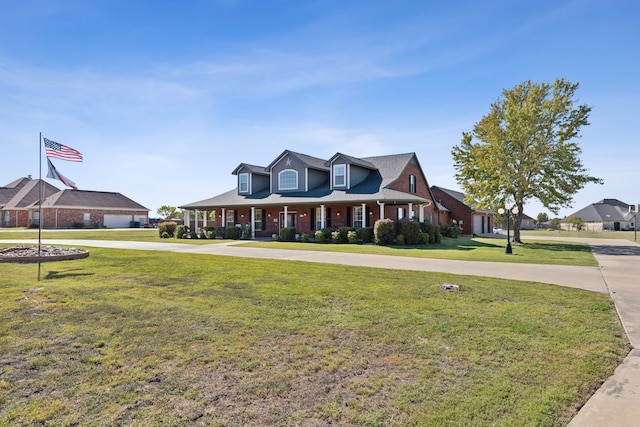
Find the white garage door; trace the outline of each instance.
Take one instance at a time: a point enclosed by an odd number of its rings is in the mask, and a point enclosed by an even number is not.
[[[129,228],[132,220],[132,215],[114,215],[104,214],[104,223],[105,227],[110,228]]]
[[[474,215],[473,218],[473,233],[476,234],[482,234],[483,232],[483,218],[482,216]]]

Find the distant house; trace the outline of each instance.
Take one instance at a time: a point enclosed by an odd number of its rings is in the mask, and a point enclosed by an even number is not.
[[[529,216],[523,213],[522,215],[522,219],[520,227],[521,230],[531,230],[535,229],[536,224],[536,220],[535,220]]]
[[[40,189],[39,187],[40,180],[29,177],[22,177],[0,188],[0,227],[26,227],[34,222],[33,212],[28,208],[33,204],[38,202]],[[42,186],[43,198],[50,196],[60,191],[58,188],[42,180]],[[35,219],[37,222],[37,215]]]
[[[149,209],[119,193],[79,190],[61,190],[43,180],[43,181],[26,177],[17,180],[0,188],[0,227],[27,227],[39,224],[40,207],[39,198],[41,181],[42,183],[42,228],[100,227],[123,228],[138,225],[142,226],[148,223]]]
[[[570,215],[580,218],[584,223],[583,230],[595,231],[610,230],[615,231],[639,229],[636,215],[638,211],[639,205],[631,205],[616,199],[603,199],[584,208]],[[565,230],[571,230],[574,226],[568,222],[568,218],[561,220],[561,228]]]
[[[215,227],[251,226],[252,237],[269,237],[278,233],[282,227],[294,227],[298,233],[312,234],[315,230],[335,228],[346,226],[355,228],[372,227],[376,220],[388,218],[394,220],[406,218],[435,222],[439,221],[448,212],[439,210],[434,201],[425,176],[415,153],[359,158],[338,152],[327,160],[292,151],[286,149],[265,167],[242,163],[231,172],[237,177],[237,188],[210,198],[180,206],[185,211],[185,223],[190,224],[189,211],[216,212],[212,219],[205,213],[203,226],[211,225]]]
[[[73,227],[122,228],[143,226],[148,224],[149,209],[128,198],[120,193],[66,189],[47,197],[42,203],[43,228],[68,228]],[[29,208],[35,215],[38,210],[38,206],[36,202]]]
[[[461,224],[462,234],[473,235],[492,233],[494,213],[490,210],[477,207],[477,201],[467,205],[464,201],[465,197],[464,193],[432,185],[431,190],[434,197],[437,202],[449,211],[449,218]]]

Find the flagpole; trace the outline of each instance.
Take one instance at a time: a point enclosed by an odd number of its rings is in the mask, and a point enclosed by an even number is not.
[[[38,282],[41,278],[41,246],[42,224],[42,198],[43,194],[42,175],[42,134],[40,131],[39,140],[39,190],[38,211],[39,215],[38,226]]]

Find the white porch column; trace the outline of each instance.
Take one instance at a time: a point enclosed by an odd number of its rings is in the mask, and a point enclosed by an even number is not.
[[[189,223],[189,215],[190,211],[188,210],[184,210],[183,213],[183,225],[187,226],[187,228],[190,224]]]
[[[203,228],[206,227],[207,227],[207,221],[208,213],[207,211],[203,211]]]
[[[380,211],[379,216],[381,220],[384,219],[385,219],[384,210],[384,208],[385,204],[378,201],[379,202],[377,202],[380,208]]]
[[[325,205],[320,205],[321,213],[321,229],[325,229],[326,227],[326,220],[325,215],[326,217],[325,210]],[[314,219],[313,219],[314,221],[316,220]]]
[[[288,227],[288,208],[285,204],[284,209],[284,221],[283,219],[284,224],[283,227]]]
[[[221,227],[226,227],[226,208],[222,208],[221,210],[222,214],[221,221]]]
[[[409,215],[408,217],[409,219],[413,219],[414,215],[413,208],[413,204],[411,203],[408,204],[409,211]]]
[[[197,235],[199,235],[198,218],[198,216],[199,212],[197,208],[194,212],[194,229]]]
[[[250,225],[251,229],[251,239],[255,239],[255,231],[254,227],[255,221],[255,207],[252,206],[251,209],[251,221]]]
[[[419,222],[423,223],[424,221],[424,209],[425,205],[424,204],[420,204],[419,207]]]
[[[367,216],[366,207],[366,203],[362,203],[362,219],[363,217],[362,224],[362,228],[367,227]]]

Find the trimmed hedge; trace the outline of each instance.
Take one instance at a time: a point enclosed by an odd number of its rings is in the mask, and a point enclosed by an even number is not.
[[[413,246],[421,243],[420,229],[420,225],[418,221],[411,219],[401,219],[398,224],[398,233],[404,236],[404,244]]]
[[[158,230],[160,238],[166,238],[164,233],[166,233],[168,237],[172,238],[175,236],[175,232],[177,227],[177,223],[172,221],[164,221],[158,224]]]
[[[242,230],[240,227],[230,226],[232,227],[226,227],[224,230],[224,238],[227,239],[235,240],[239,240],[241,236]]]
[[[377,220],[374,225],[374,229],[375,243],[378,245],[382,245],[384,246],[393,244],[396,236],[396,231],[395,222],[390,219],[383,219],[381,220]]]

